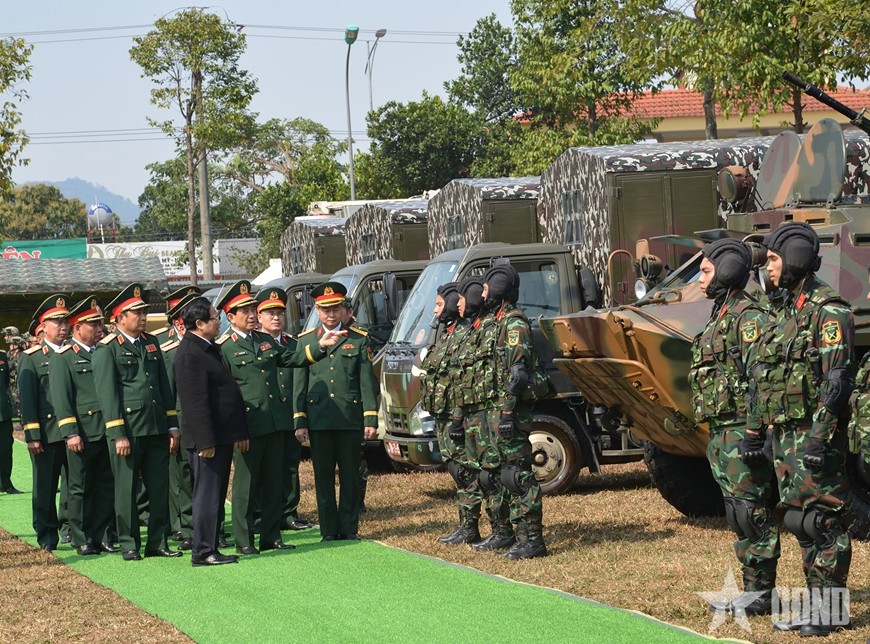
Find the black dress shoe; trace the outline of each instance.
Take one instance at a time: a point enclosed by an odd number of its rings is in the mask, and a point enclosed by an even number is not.
[[[181,551],[191,550],[193,546],[193,539],[190,537],[182,539],[178,547]]]
[[[91,544],[86,544],[78,547],[76,549],[77,554],[82,556],[93,555],[99,555],[101,551],[99,548]]]
[[[238,547],[236,547],[236,552],[240,554],[247,555],[255,555],[261,553],[256,547],[252,546]]]
[[[350,533],[352,534],[340,534],[339,537],[340,540],[344,540],[357,541],[361,540],[361,538],[358,534],[354,533]]]
[[[326,535],[322,537],[321,541],[324,542],[329,542],[336,541],[340,538],[336,535]]]
[[[150,557],[181,557],[182,553],[178,551],[174,551],[168,548],[161,548],[154,550],[145,550],[144,556],[147,558]]]
[[[123,552],[122,556],[125,561],[137,561],[142,559],[140,553],[136,550],[129,550]]]
[[[115,553],[120,552],[120,547],[115,546],[109,542],[102,542],[98,544],[94,544],[100,551],[108,553]]]
[[[47,544],[42,544],[41,546],[40,544],[40,549],[47,551],[52,551],[56,550],[57,545]]]
[[[215,552],[205,557],[192,557],[191,562],[192,566],[209,566],[236,563],[238,562],[238,558],[230,555],[224,555],[218,552]]]
[[[223,548],[227,548],[231,546],[232,545],[225,536],[221,535],[218,539],[218,547]]]
[[[60,541],[65,544],[69,544],[72,542],[72,538],[71,534],[68,533],[63,535]]]
[[[273,543],[266,543],[260,545],[260,550],[265,551],[274,549],[281,550],[286,550],[295,549],[295,545],[278,540]]]
[[[309,529],[313,526],[309,522],[303,519],[292,519],[281,525],[282,529],[289,530],[297,531]]]
[[[11,485],[3,489],[4,492],[8,494],[22,494],[22,491],[21,491],[14,487],[14,485]]]
[[[180,531],[176,531],[171,534],[170,538],[174,541],[182,541],[184,537]]]

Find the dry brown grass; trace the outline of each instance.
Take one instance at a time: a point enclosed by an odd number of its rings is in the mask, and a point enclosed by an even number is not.
[[[467,547],[446,547],[435,542],[436,537],[452,528],[457,517],[452,502],[452,481],[447,474],[398,474],[372,470],[361,532],[367,538],[528,583],[550,587],[623,608],[640,611],[659,619],[706,633],[711,619],[696,591],[718,590],[729,567],[737,567],[731,550],[732,536],[720,519],[689,520],[678,513],[651,488],[642,464],[607,467],[604,474],[583,476],[570,494],[545,499],[545,537],[552,554],[549,558],[512,563],[494,554],[480,554]],[[115,593],[92,582],[45,554],[0,531],[0,638],[0,642],[68,640],[157,642],[190,640],[171,625],[148,614]],[[870,635],[870,569],[867,544],[856,542],[851,575],[853,631],[828,638],[831,642],[865,641]],[[729,620],[713,634],[718,637],[733,637],[759,642],[797,642],[795,634],[772,634],[769,618],[751,618],[752,635]],[[785,586],[802,586],[795,540],[789,535],[784,535],[779,584]],[[302,463],[302,514],[313,519],[316,515],[311,466],[308,461]]]

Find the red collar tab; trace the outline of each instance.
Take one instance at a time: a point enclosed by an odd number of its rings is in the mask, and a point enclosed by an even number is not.
[[[798,310],[801,310],[807,299],[806,293],[802,292],[797,300],[795,305]]]

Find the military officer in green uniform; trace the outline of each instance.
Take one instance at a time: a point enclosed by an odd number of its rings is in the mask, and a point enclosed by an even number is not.
[[[363,437],[371,439],[377,436],[378,384],[373,373],[369,340],[365,332],[355,328],[342,329],[342,307],[346,294],[345,286],[337,282],[325,282],[311,292],[322,325],[299,336],[299,350],[312,362],[307,369],[299,369],[294,378],[294,424],[299,442],[310,440],[320,528],[323,540],[359,540],[359,487],[360,445]],[[342,334],[343,339],[325,352],[327,356],[315,363],[322,339],[334,333]],[[336,504],[335,479],[336,465],[339,473],[339,498]]]
[[[767,312],[758,301],[743,290],[748,281],[752,265],[752,253],[747,245],[735,239],[720,239],[704,247],[698,283],[705,296],[715,301],[707,327],[694,339],[689,380],[693,393],[694,420],[709,423],[710,435],[707,452],[713,474],[723,493],[727,522],[737,537],[733,547],[742,568],[745,593],[729,601],[711,603],[711,609],[751,615],[770,614],[773,590],[776,584],[776,567],[780,552],[779,527],[767,506],[772,490],[773,468],[765,453],[766,432],[752,432],[750,441],[746,441],[746,403],[749,382],[746,365],[753,363],[760,329],[767,323]]]
[[[297,440],[293,431],[284,431],[283,435],[284,445],[283,468],[283,488],[282,497],[283,503],[281,525],[281,529],[302,530],[312,526],[309,522],[298,515],[298,506],[300,498],[299,467],[302,444]],[[287,294],[282,288],[262,288],[257,294],[257,311],[258,319],[262,331],[271,335],[280,346],[286,347],[295,352],[297,345],[296,338],[285,332],[286,318]],[[287,409],[288,417],[292,419],[293,393],[293,378],[294,370],[281,367],[278,372],[282,401]]]
[[[133,283],[120,292],[106,307],[116,330],[100,341],[92,359],[97,396],[105,425],[111,464],[115,480],[115,508],[118,536],[124,559],[128,561],[139,560],[141,543],[136,500],[136,478],[140,474],[148,494],[150,515],[144,557],[176,557],[182,554],[167,548],[166,539],[170,524],[168,507],[169,455],[179,449],[179,434],[175,401],[169,383],[164,360],[157,337],[145,332],[147,303],[143,300],[144,290],[141,284]]]
[[[193,473],[185,450],[180,449],[169,456],[169,496],[170,528],[172,536],[180,542],[179,550],[190,550],[193,544],[192,496],[193,492]],[[185,332],[184,324],[181,316],[182,310],[186,304],[201,295],[201,289],[195,286],[187,286],[174,291],[167,296],[167,319],[171,328],[160,337],[164,340],[161,346],[165,361],[170,388],[176,401],[177,421],[180,429],[181,425],[181,409],[178,403],[173,364],[176,351]]]
[[[751,374],[758,388],[751,405],[747,428],[747,442],[751,442],[751,434],[765,427],[773,431],[773,456],[786,528],[798,538],[809,597],[809,612],[774,624],[775,630],[800,630],[801,636],[822,636],[849,626],[847,579],[852,555],[851,541],[844,516],[852,500],[846,473],[846,415],[855,375],[854,320],[848,302],[815,275],[821,265],[818,234],[806,223],[784,223],[763,238],[769,256],[762,282],[785,290],[785,300],[772,321],[762,330]]]
[[[49,388],[60,431],[66,441],[68,469],[68,502],[69,522],[72,539],[79,555],[97,555],[101,552],[117,552],[108,533],[113,517],[114,483],[105,436],[105,429],[97,398],[92,365],[92,356],[103,321],[103,316],[97,299],[90,295],[70,308],[68,322],[73,338],[51,356],[49,367]]]
[[[12,420],[15,415],[10,391],[11,383],[11,365],[6,351],[0,351],[0,491],[10,494],[20,493],[12,483],[11,477],[13,458],[13,424]]]
[[[32,506],[33,510],[33,523],[39,545],[43,550],[55,550],[59,540],[59,524],[56,497],[61,471],[66,465],[66,450],[49,394],[49,366],[51,354],[61,348],[68,334],[68,301],[65,295],[57,294],[49,297],[39,306],[35,314],[33,326],[43,326],[44,337],[40,345],[29,348],[21,355],[18,368],[18,383],[22,425],[32,462],[33,478]]]
[[[215,306],[224,311],[232,325],[225,336],[217,340],[224,361],[239,386],[245,401],[251,448],[246,453],[234,453],[234,472],[232,498],[233,527],[237,552],[241,554],[258,554],[261,550],[294,548],[291,544],[282,541],[280,527],[283,504],[283,432],[289,431],[293,424],[282,398],[277,369],[298,367],[307,364],[309,358],[290,347],[279,345],[271,335],[257,331],[257,301],[251,293],[250,281],[242,280],[224,289]],[[254,546],[254,495],[258,495],[261,513],[259,549]],[[334,343],[338,338],[331,336],[325,341]]]

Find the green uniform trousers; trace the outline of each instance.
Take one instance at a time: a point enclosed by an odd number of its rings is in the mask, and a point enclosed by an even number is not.
[[[11,419],[0,421],[0,491],[12,487],[11,475],[13,459],[12,460],[14,438],[13,437],[13,424]]]
[[[260,545],[273,543],[281,538],[280,531],[281,511],[282,513],[284,432],[274,432],[266,435],[250,438],[250,449],[244,453],[235,452],[233,457],[234,469],[232,492],[232,522],[236,548],[254,546],[254,515],[258,502],[261,513],[260,524]]]
[[[320,531],[322,536],[352,535],[358,533],[360,508],[359,473],[361,455],[360,444],[362,437],[362,430],[320,430],[309,432],[309,438],[313,465]],[[335,473],[338,466],[339,495],[336,504]]]
[[[298,507],[300,496],[299,466],[301,459],[302,446],[293,431],[282,432],[284,442],[283,471],[283,495],[282,522],[287,523],[298,518]]]
[[[139,550],[141,546],[137,500],[136,480],[140,474],[149,500],[150,515],[147,530],[146,550],[151,551],[166,548],[166,537],[169,527],[168,488],[169,437],[166,433],[130,438],[131,456],[124,457],[116,454],[114,441],[107,439],[111,465],[115,481],[115,513],[119,544],[123,551]]]
[[[488,411],[488,422],[493,443],[498,451],[502,465],[499,474],[501,489],[494,497],[493,502],[503,505],[497,512],[501,515],[508,514],[511,523],[515,525],[521,523],[528,525],[540,526],[542,522],[542,494],[540,486],[531,468],[532,460],[532,451],[529,436],[533,426],[533,413],[530,405],[518,403],[514,411],[514,435],[509,438],[502,437],[497,429],[502,412],[495,410]],[[506,471],[513,482],[510,487],[503,481]]]
[[[490,411],[482,410],[466,415],[464,423],[465,433],[465,445],[468,463],[477,470],[487,470],[491,480],[496,481],[500,480],[500,472],[502,461],[489,420]],[[509,504],[505,502],[503,492],[499,484],[493,483],[491,489],[485,489],[481,487],[481,494],[486,500],[485,509],[491,524],[507,525],[509,521]]]
[[[78,453],[67,451],[68,473],[68,498],[69,524],[73,542],[78,546],[110,541],[109,531],[114,512],[114,482],[109,457],[107,442],[103,439],[88,441],[87,436],[81,435],[85,450]]]
[[[59,525],[57,499],[60,475],[66,461],[66,447],[64,441],[50,443],[42,442],[43,452],[39,454],[31,454],[33,483],[32,498],[33,525],[39,546],[54,548],[58,546],[59,539]]]
[[[436,417],[436,432],[439,445],[444,461],[455,460],[470,471],[476,474],[475,466],[467,456],[465,443],[459,444],[449,438],[448,430],[452,420],[449,416]],[[468,484],[462,487],[457,484],[457,504],[458,508],[476,518],[480,516],[483,495],[481,491],[477,476],[469,476]]]

